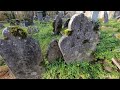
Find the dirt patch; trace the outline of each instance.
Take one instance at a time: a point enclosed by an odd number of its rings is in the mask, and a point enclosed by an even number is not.
[[[15,77],[12,73],[7,66],[0,66],[0,79],[15,79]]]

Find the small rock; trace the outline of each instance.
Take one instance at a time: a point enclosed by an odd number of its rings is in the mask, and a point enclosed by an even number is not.
[[[104,11],[104,23],[107,23],[108,21],[108,15],[107,11]]]
[[[68,24],[70,20],[69,18],[64,24],[64,28],[68,28]]]
[[[1,22],[0,25],[0,29],[4,28],[5,27]]]
[[[62,29],[62,18],[58,15],[57,15],[54,20],[53,23],[53,31],[55,35],[58,35]]]
[[[110,67],[108,62],[105,60],[103,62],[103,69],[108,72],[112,72],[112,67]]]
[[[104,69],[105,70],[108,72],[112,72],[112,68],[109,66],[105,66]]]

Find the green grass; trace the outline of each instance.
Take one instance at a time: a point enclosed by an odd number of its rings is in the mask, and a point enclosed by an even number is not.
[[[116,58],[120,58],[120,53],[116,52],[118,48],[119,50],[120,48],[120,40],[116,38],[115,37],[114,35],[116,32],[105,31],[101,31],[100,40],[99,45],[98,43],[97,49],[95,53],[96,58],[103,59],[105,58],[106,59]]]
[[[45,79],[82,79],[105,79],[107,78],[118,79],[120,78],[120,74],[116,66],[112,64],[111,58],[120,58],[120,53],[118,52],[120,48],[120,43],[119,39],[115,38],[114,35],[114,34],[118,33],[118,29],[115,29],[120,27],[120,26],[119,22],[117,22],[114,20],[110,20],[109,24],[107,25],[106,25],[103,23],[101,23],[101,25],[106,27],[106,29],[104,30],[100,30],[100,43],[98,44],[96,52],[94,52],[94,53],[96,60],[96,61],[100,59],[102,62],[102,58],[103,59],[108,62],[109,67],[113,68],[112,69],[112,71],[110,72],[105,71],[103,68],[103,64],[99,63],[101,62],[97,62],[93,64],[92,64],[88,62],[76,62],[71,64],[67,64],[62,60],[55,61],[54,63],[50,64],[46,64],[45,69],[46,67],[46,71],[42,74],[44,80]]]
[[[52,40],[53,39],[58,39],[58,41],[61,36],[59,35],[60,36],[56,35],[53,35],[53,31],[52,22],[46,23],[41,23],[40,25],[40,22],[36,22],[34,23],[38,26],[39,32],[33,35],[34,38],[39,41],[42,51],[43,55],[47,54],[46,53],[47,48],[49,44]]]
[[[108,78],[115,79],[120,79],[120,74],[117,68],[114,64],[112,64],[111,58],[120,58],[120,40],[115,37],[114,34],[119,33],[120,23],[115,20],[110,20],[109,23],[106,24],[102,23],[100,24],[105,27],[100,29],[100,41],[95,52],[93,53],[95,56],[96,60],[92,63],[86,61],[80,62],[75,62],[68,64],[65,63],[64,60],[57,60],[52,63],[47,62],[47,60],[45,57],[46,51],[48,47],[48,46],[52,39],[58,39],[62,36],[60,35],[53,35],[52,32],[53,28],[52,27],[52,22],[46,23],[41,23],[37,21],[35,23],[38,27],[39,28],[39,32],[33,35],[33,39],[34,38],[39,41],[39,42],[45,62],[44,64],[45,72],[42,73],[42,78],[45,79],[104,79]],[[111,72],[107,72],[107,71],[103,69],[103,64],[101,63],[104,59],[107,62],[108,66],[112,68],[112,70]],[[1,31],[0,33],[1,35]]]
[[[59,61],[55,61],[54,63],[46,65],[46,72],[41,75],[43,75],[43,79],[104,79],[109,78],[116,79],[120,78],[120,73],[116,71],[109,72],[111,73],[105,71],[100,63],[96,63],[94,64],[87,62],[77,62],[70,64],[66,64],[64,61],[60,60]]]

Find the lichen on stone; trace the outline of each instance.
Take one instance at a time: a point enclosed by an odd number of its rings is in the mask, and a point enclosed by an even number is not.
[[[72,34],[72,31],[68,30],[70,29],[65,29],[63,32],[64,35],[69,36]]]
[[[22,38],[22,39],[27,37],[27,32],[23,29],[18,26],[12,26],[7,28],[11,31],[9,32],[13,35],[12,36],[18,37],[17,36]]]

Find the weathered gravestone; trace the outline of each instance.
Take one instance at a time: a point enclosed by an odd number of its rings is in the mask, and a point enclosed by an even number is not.
[[[70,20],[71,19],[67,19],[64,24],[64,27],[62,28],[68,28],[68,24]]]
[[[27,27],[34,24],[33,19],[33,17],[25,17],[24,19],[24,23],[26,27]]]
[[[114,16],[112,17],[116,18],[120,16],[120,11],[115,11],[114,14]]]
[[[64,11],[58,11],[58,15],[62,18],[64,17]]]
[[[37,11],[37,17],[39,21],[42,21],[43,19],[43,13],[42,12],[44,11]]]
[[[26,27],[30,26],[31,25],[33,24],[27,20],[24,21],[26,22],[24,22]]]
[[[96,48],[96,46],[99,40],[98,37],[99,39],[98,31],[98,27],[91,21],[85,16],[83,15],[85,14],[76,14],[74,15],[73,15],[68,25],[68,29],[72,32],[71,35],[65,36],[64,34],[59,41],[59,46],[64,58],[64,59],[67,63],[75,61],[90,60],[94,59],[92,57],[92,53]]]
[[[99,11],[93,11],[92,16],[92,21],[97,22],[99,13]]]
[[[40,47],[37,41],[30,37],[26,37],[22,38],[18,36],[10,36],[8,40],[4,40],[0,39],[0,54],[3,58],[5,62],[11,70],[17,79],[36,79],[40,78],[41,71],[40,69],[41,67],[39,65],[42,60],[41,51]]]
[[[33,18],[33,20],[38,20],[37,15],[34,15]]]
[[[108,15],[107,11],[104,11],[104,23],[107,23],[108,21]]]
[[[58,45],[58,41],[55,39],[54,41],[53,39],[50,43],[47,51],[47,55],[46,56],[49,62],[52,62],[56,60],[57,59],[61,59],[63,57]]]
[[[53,22],[53,33],[56,35],[58,35],[60,32],[62,28],[62,18],[58,15],[57,14]]]
[[[7,29],[10,27],[7,27],[3,29],[2,34],[4,37],[8,37],[9,39],[10,35],[10,31]]]
[[[1,22],[0,25],[0,29],[4,28],[5,27]]]
[[[49,22],[50,20],[50,16],[46,15],[45,19],[44,20],[45,22]]]

